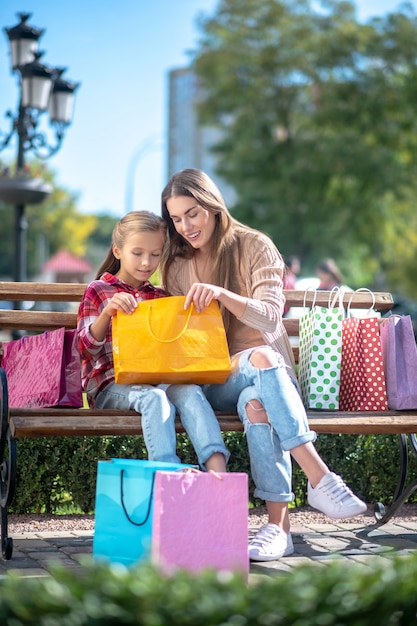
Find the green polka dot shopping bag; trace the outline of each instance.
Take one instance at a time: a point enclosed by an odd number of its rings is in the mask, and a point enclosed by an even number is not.
[[[310,309],[300,318],[299,327],[299,364],[298,377],[301,395],[305,408],[310,409],[324,409],[337,410],[339,406],[340,374],[341,363],[343,308],[343,290],[336,288],[329,293],[329,307],[314,306],[315,295]],[[304,302],[304,308],[306,308],[306,291]]]

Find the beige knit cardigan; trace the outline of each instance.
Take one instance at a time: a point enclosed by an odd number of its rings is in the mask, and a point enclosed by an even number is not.
[[[246,307],[244,313],[239,319],[243,324],[260,331],[266,343],[282,356],[290,376],[296,380],[293,352],[282,320],[285,301],[282,278],[284,269],[284,263],[273,242],[265,234],[249,231],[239,230],[242,252],[239,265],[240,271],[241,295],[245,294],[246,300]],[[171,295],[186,295],[192,284],[198,280],[195,273],[195,265],[193,259],[185,259],[178,256],[170,266],[167,281],[168,290]]]

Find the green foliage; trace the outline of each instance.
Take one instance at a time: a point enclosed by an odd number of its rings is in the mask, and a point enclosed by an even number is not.
[[[317,444],[317,448],[322,457],[331,468],[342,475],[344,479],[355,491],[360,497],[364,498],[366,502],[386,501],[395,492],[399,468],[399,449],[397,436],[329,435],[320,435]],[[416,459],[410,456],[410,476],[416,475],[417,470]]]
[[[40,512],[57,513],[70,504],[75,510],[90,513],[94,511],[97,461],[113,458],[130,458],[147,459],[147,454],[143,436],[125,436],[120,437],[91,437],[22,439],[17,441],[18,463],[18,477],[16,494],[11,510],[16,513]],[[397,436],[319,435],[316,446],[322,457],[332,470],[340,474],[355,493],[369,503],[381,502],[388,505],[396,487],[399,468],[399,452]],[[254,485],[251,475],[246,439],[243,433],[224,433],[224,440],[231,454],[227,471],[236,472],[247,472],[249,479],[249,503],[253,507],[264,503],[254,497]],[[294,462],[293,485],[296,506],[306,505],[306,476]],[[177,436],[177,453],[183,463],[198,464],[193,447],[184,433]],[[409,481],[417,478],[417,457],[410,453],[409,464]],[[417,501],[415,493],[411,499]]]
[[[63,248],[78,256],[86,256],[88,239],[97,228],[98,220],[97,216],[82,214],[76,208],[77,196],[60,186],[56,181],[56,174],[35,160],[29,164],[28,168],[32,175],[40,174],[44,180],[52,184],[53,190],[51,194],[43,203],[25,206],[25,216],[28,223],[27,238],[27,271],[29,279],[40,272],[42,264],[46,261],[45,252],[51,255]],[[13,235],[14,231],[15,210],[13,206],[6,205],[0,202],[1,219],[0,224],[0,238],[2,242],[2,254],[0,258],[0,276],[12,276],[14,245]]]
[[[16,513],[40,512],[55,513],[70,501],[75,509],[88,513],[94,510],[97,461],[113,458],[128,458],[147,459],[146,447],[142,436],[108,437],[26,438],[17,441],[18,468],[17,489],[11,510]],[[245,439],[241,433],[225,433],[226,444],[231,452],[229,471],[246,472],[250,475],[249,461]],[[198,465],[197,456],[186,434],[178,434],[177,439],[177,453],[182,463]],[[250,478],[252,494],[254,488]]]
[[[113,458],[148,458],[143,437],[98,437],[50,438],[28,438],[17,441],[17,466],[18,472],[16,494],[10,510],[17,513],[40,512],[55,513],[69,500],[75,508],[87,513],[94,511],[97,461]]]
[[[0,582],[0,623],[6,626],[113,626],[117,624],[136,626],[246,626],[266,625],[287,626],[366,626],[370,624],[381,626],[407,626],[414,623],[417,609],[415,582],[417,575],[417,554],[400,558],[378,559],[365,568],[357,563],[335,562],[320,568],[320,576],[315,565],[300,565],[289,572],[273,578],[262,577],[256,584],[247,585],[240,575],[227,575],[207,570],[197,575],[180,571],[167,578],[148,564],[130,569],[100,565],[87,565],[80,572],[56,567],[51,578],[23,578],[9,575]]]
[[[397,486],[400,463],[398,437],[387,435],[328,435],[319,435],[315,444],[319,453],[331,470],[341,474],[344,480],[358,496],[368,503],[381,502],[388,505]],[[306,504],[306,496],[307,480],[303,472],[295,465],[293,481],[297,506]],[[417,457],[410,450],[408,454],[408,482],[417,478]],[[410,500],[416,501],[416,494]]]
[[[112,233],[115,225],[119,219],[105,214],[97,214],[97,221],[95,229],[90,234],[87,243],[87,255],[94,269],[98,270],[105,258],[111,245]]]
[[[238,199],[233,211],[237,218],[269,234],[284,255],[296,254],[302,259],[303,273],[313,272],[317,261],[324,256],[334,256],[351,286],[370,285],[417,297],[415,247],[417,236],[417,220],[414,207],[417,190],[417,119],[415,113],[417,90],[417,17],[411,6],[403,6],[398,11],[362,24],[357,21],[354,3],[346,1],[314,2],[307,0],[241,0],[222,0],[213,16],[201,21],[201,37],[194,55],[193,68],[199,77],[204,93],[200,107],[201,124],[221,128],[222,139],[215,148],[219,161],[218,174],[237,190]]]

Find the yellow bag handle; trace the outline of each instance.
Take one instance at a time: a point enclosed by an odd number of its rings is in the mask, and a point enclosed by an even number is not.
[[[147,317],[147,321],[148,329],[152,337],[157,341],[164,343],[171,343],[179,339],[184,334],[187,329],[188,325],[191,316],[193,304],[192,302],[188,310],[183,329],[173,338],[169,339],[162,339],[156,336],[151,327],[151,322],[150,318],[152,306],[148,308]]]

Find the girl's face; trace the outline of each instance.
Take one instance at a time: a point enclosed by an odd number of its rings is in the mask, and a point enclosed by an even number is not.
[[[202,250],[209,249],[209,243],[213,234],[216,225],[215,214],[201,207],[194,198],[186,196],[170,197],[166,203],[167,209],[177,232],[196,249]]]
[[[122,248],[113,245],[113,252],[115,257],[120,260],[120,269],[117,275],[119,279],[126,282],[134,287],[138,287],[148,280],[158,267],[166,239],[163,233],[156,231],[148,231],[131,234],[133,235],[128,236]]]

